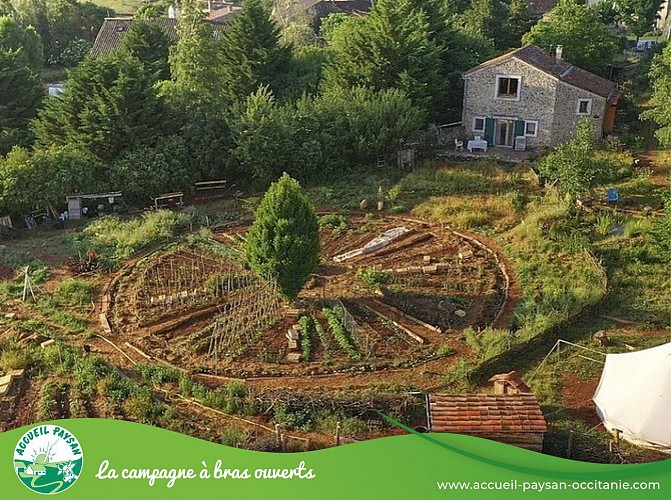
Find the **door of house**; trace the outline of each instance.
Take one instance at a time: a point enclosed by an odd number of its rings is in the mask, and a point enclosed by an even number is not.
[[[514,143],[514,132],[515,120],[507,119],[496,119],[495,130],[495,145],[499,146],[508,147],[513,147]]]

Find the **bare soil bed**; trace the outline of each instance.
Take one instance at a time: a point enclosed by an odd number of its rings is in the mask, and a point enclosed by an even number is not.
[[[216,234],[216,242],[192,240],[166,247],[140,259],[120,271],[108,292],[109,305],[101,310],[108,315],[114,341],[122,345],[125,341],[154,360],[166,362],[191,372],[241,378],[293,376],[351,372],[356,373],[411,367],[466,350],[462,332],[467,327],[482,328],[493,323],[505,305],[506,310],[515,305],[508,295],[510,286],[493,251],[445,228],[415,220],[352,217],[346,230],[321,230],[323,262],[310,279],[294,305],[280,300],[273,285],[257,278],[241,264],[240,246],[246,227],[228,228],[226,233]],[[300,356],[301,339],[292,347],[286,332],[305,314],[321,326],[310,333],[311,350],[310,359]],[[361,247],[388,230],[405,226],[409,231],[378,250],[337,263],[333,257]],[[325,306],[340,313],[354,352],[342,348],[323,312]],[[356,274],[361,268],[374,268],[385,273],[386,283],[378,289],[368,286]]]

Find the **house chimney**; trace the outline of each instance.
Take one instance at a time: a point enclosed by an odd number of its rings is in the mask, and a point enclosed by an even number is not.
[[[563,48],[563,46],[562,45],[558,45],[556,48],[556,58],[558,61],[562,60]]]

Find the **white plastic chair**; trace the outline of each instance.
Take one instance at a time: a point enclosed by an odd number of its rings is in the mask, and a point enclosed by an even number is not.
[[[455,138],[454,140],[455,146],[455,150],[458,151],[463,151],[463,141],[459,141],[459,140]]]
[[[481,136],[477,136],[477,134],[474,138],[475,141],[479,141],[481,140]]]

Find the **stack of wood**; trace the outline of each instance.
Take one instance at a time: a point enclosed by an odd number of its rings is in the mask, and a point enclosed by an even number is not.
[[[288,330],[286,335],[288,342],[288,352],[286,357],[287,361],[295,363],[299,362],[301,353],[297,352],[299,348],[298,342],[300,337],[300,324],[293,324]]]

